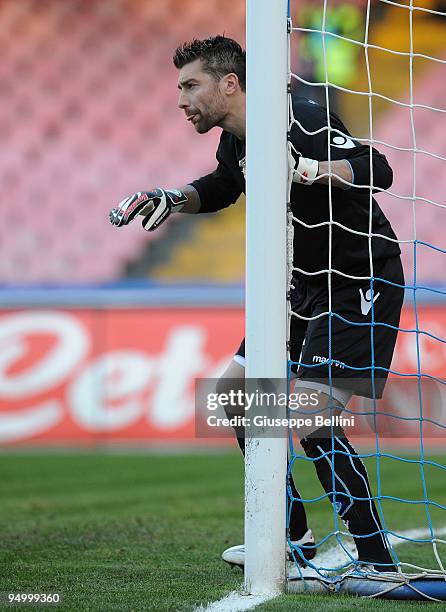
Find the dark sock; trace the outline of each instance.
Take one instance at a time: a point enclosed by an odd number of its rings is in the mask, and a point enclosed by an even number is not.
[[[289,536],[291,541],[298,541],[307,532],[308,528],[306,514],[304,506],[301,500],[301,497],[295,485],[291,472],[288,476],[288,483],[290,487],[292,495],[294,499],[290,499],[287,494],[287,505],[288,513],[291,505],[291,507],[289,522]],[[237,432],[237,442],[244,456],[245,453],[245,437],[239,432]]]
[[[300,442],[307,456],[315,460],[314,463],[319,479],[331,502],[336,504],[336,510],[347,526],[354,539],[358,554],[358,560],[365,563],[380,564],[387,564],[384,566],[374,565],[378,571],[396,571],[396,570],[382,534],[376,532],[382,529],[381,523],[372,496],[365,466],[346,437],[342,427],[333,427],[334,445],[331,436],[331,427],[325,427],[319,429]],[[332,468],[335,473],[334,490]],[[362,500],[352,499],[352,497],[363,498]],[[336,492],[336,500],[333,499]]]

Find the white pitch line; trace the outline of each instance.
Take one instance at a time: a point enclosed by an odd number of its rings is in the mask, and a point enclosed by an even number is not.
[[[221,600],[214,602],[205,607],[202,606],[196,609],[196,612],[240,612],[251,609],[272,599],[278,595],[275,594],[255,595],[243,595],[235,590]]]
[[[195,612],[241,612],[252,609],[276,597],[276,595],[271,594],[252,596],[254,595],[246,595],[233,591],[221,600],[211,603],[206,607],[200,606]],[[342,566],[350,559],[343,549],[338,546],[334,546],[317,556],[318,565],[324,567]],[[396,535],[388,534],[389,543],[394,547],[402,545],[409,542],[403,538],[416,539],[420,539],[430,537],[430,530],[417,528],[403,531],[399,533],[400,538]],[[343,543],[345,547],[351,554],[353,558],[357,559],[356,549],[352,541]],[[434,530],[435,537],[441,536],[446,534],[446,527]],[[306,570],[302,570],[303,575],[307,574],[315,577],[319,576],[314,571],[309,568]],[[292,566],[290,574],[297,573],[297,569]]]
[[[196,609],[196,612],[241,612],[252,609],[274,598],[276,595],[271,594],[254,596],[252,595],[245,595],[234,591],[220,600],[212,603],[205,607],[202,606]],[[330,548],[317,556],[318,566],[327,567],[342,566],[350,559],[344,550],[338,545]],[[419,529],[406,530],[401,532],[397,535],[388,534],[387,538],[392,547],[403,545],[409,541],[403,538],[414,539],[419,539],[430,537],[430,531],[427,529]],[[352,541],[344,542],[344,546],[353,558],[357,558],[356,549]],[[306,570],[301,570],[303,576],[308,575],[316,577],[319,576],[310,567]],[[441,536],[446,534],[446,527],[434,530],[435,537]],[[297,569],[292,566],[290,574],[297,573]]]
[[[317,555],[316,560],[319,567],[340,567],[351,560],[344,550],[338,545],[331,547],[324,552]],[[421,528],[402,531],[399,533],[400,537],[390,534],[387,535],[389,543],[394,547],[409,543],[405,538],[416,539],[420,539],[430,537],[430,530]],[[357,552],[353,542],[350,540],[342,543],[346,550],[350,553],[352,558],[357,559]],[[310,576],[318,577],[318,573],[310,568],[301,570],[303,577]],[[446,534],[446,527],[433,530],[436,537]],[[299,570],[294,566],[291,570],[293,577],[300,576]]]

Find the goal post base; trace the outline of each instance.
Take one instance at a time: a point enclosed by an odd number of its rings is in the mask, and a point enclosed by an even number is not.
[[[357,577],[349,576],[340,580],[336,588],[336,592],[356,595],[363,597],[399,600],[428,601],[446,601],[446,584],[445,577],[436,575],[427,575],[413,577],[405,576],[395,580],[390,578],[382,579],[378,577]]]
[[[324,594],[329,595],[334,593],[336,586],[332,581],[319,578],[299,578],[297,579],[289,579],[287,582],[286,592],[290,594]]]
[[[331,595],[353,595],[366,598],[379,598],[392,600],[423,601],[446,601],[446,581],[444,576],[425,574],[412,577],[402,575],[400,580],[389,577],[384,578],[372,576],[368,577],[347,575],[336,576],[332,578],[303,578],[289,579],[287,583],[287,592],[296,594],[315,593]]]

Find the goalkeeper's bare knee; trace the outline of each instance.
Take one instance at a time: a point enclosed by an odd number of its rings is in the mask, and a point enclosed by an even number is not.
[[[295,416],[306,421],[305,425],[300,427],[296,432],[300,440],[311,434],[322,426],[316,417],[329,418],[336,417],[340,415],[353,394],[349,391],[335,387],[330,387],[322,383],[297,379],[295,384],[294,393],[290,395],[290,403],[291,416]],[[295,402],[291,401],[294,397]]]
[[[228,367],[224,373],[216,383],[216,392],[219,396],[224,395],[228,395],[232,392],[236,393],[240,391],[244,393],[245,389],[245,372],[244,367],[235,361],[231,361]],[[224,410],[228,418],[235,416],[244,416],[244,403],[237,403],[237,405],[224,405]]]

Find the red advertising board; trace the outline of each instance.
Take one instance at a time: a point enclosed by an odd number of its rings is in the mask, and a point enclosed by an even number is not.
[[[27,309],[4,312],[0,315],[0,444],[60,444],[91,445],[108,442],[135,443],[194,441],[194,378],[215,378],[220,374],[233,355],[243,335],[244,322],[242,309],[197,308],[183,309],[167,307],[163,309]],[[446,338],[446,308],[438,306],[419,307],[417,323],[412,309],[404,309],[399,337],[392,368],[401,373],[417,373],[419,355],[422,372],[439,378],[443,377],[446,361],[446,344],[435,338]],[[417,328],[427,333],[415,334]]]
[[[239,309],[166,309],[131,309],[25,310],[1,313],[0,318],[0,443],[96,444],[109,441],[118,442],[190,440],[194,438],[194,378],[199,377],[217,377],[232,356],[243,336],[243,312]]]

